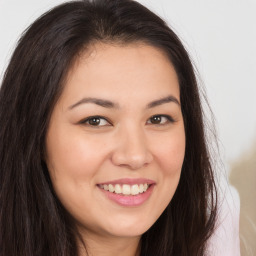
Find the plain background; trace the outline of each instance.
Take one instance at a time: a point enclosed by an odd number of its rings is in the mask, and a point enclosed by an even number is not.
[[[200,81],[205,86],[209,102],[216,118],[216,124],[220,146],[221,155],[227,172],[231,175],[232,184],[238,189],[241,201],[241,219],[246,218],[241,230],[241,238],[245,245],[242,249],[243,255],[256,255],[255,238],[256,240],[256,211],[255,206],[256,184],[256,76],[256,0],[192,0],[139,0],[145,5],[162,17],[180,37],[191,56],[200,75]],[[63,0],[0,0],[0,81],[16,43],[23,30],[45,11],[59,3],[63,3]],[[251,228],[251,233],[247,232]]]

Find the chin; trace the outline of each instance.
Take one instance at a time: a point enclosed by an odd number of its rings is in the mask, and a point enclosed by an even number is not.
[[[135,228],[131,228],[133,229],[117,230],[109,232],[109,235],[117,237],[139,237],[143,235],[147,230],[148,229],[138,230]]]
[[[107,229],[109,234],[120,237],[136,237],[140,236],[146,232],[154,223],[150,222],[151,223],[142,221],[138,222],[134,222],[130,221],[130,222],[126,220],[127,221],[119,222],[117,221],[113,224],[115,225],[111,225],[106,228]]]

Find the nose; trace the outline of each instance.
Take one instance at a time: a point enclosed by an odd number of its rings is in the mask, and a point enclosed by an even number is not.
[[[148,147],[147,142],[145,136],[142,131],[137,131],[140,129],[129,129],[127,128],[118,134],[117,139],[116,147],[112,155],[112,161],[114,165],[126,167],[130,169],[135,170],[143,167],[147,165],[152,162],[153,156]]]

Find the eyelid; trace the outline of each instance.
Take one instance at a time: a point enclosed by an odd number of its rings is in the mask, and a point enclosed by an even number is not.
[[[84,125],[87,125],[91,127],[96,128],[106,126],[108,126],[113,125],[111,123],[106,117],[98,115],[94,115],[96,116],[90,116],[84,119],[83,119],[77,123]],[[97,125],[93,126],[95,125],[86,124],[86,122],[90,121],[91,119],[95,118],[103,119],[107,122],[108,122],[109,125]]]
[[[90,116],[78,122],[80,123],[78,124],[87,125],[94,128],[98,128],[102,127],[111,126],[112,124],[106,117],[98,115],[94,115],[96,116]],[[157,115],[153,115],[147,120],[146,124],[148,124],[148,120],[149,121],[154,117],[163,117],[167,119],[168,121],[163,124],[160,123],[160,124],[149,123],[150,125],[163,126],[172,123],[176,122],[175,121],[172,116],[163,114],[155,114]],[[85,124],[89,121],[94,118],[104,119],[108,124],[109,125],[97,125]]]
[[[157,114],[152,116],[147,120],[149,120],[154,117],[163,117],[167,118],[168,122],[167,122],[163,124],[157,124],[151,123],[149,124],[161,126],[176,122],[173,118],[172,116],[164,114]]]

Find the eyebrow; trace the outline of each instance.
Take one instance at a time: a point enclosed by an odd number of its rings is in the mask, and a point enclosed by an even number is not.
[[[82,104],[91,103],[98,105],[102,107],[114,109],[120,109],[120,105],[117,103],[104,99],[88,97],[89,98],[84,98],[72,105],[68,108],[69,110],[73,109],[78,106]],[[171,95],[168,96],[163,98],[161,98],[159,99],[151,102],[146,105],[146,109],[154,108],[155,107],[164,104],[172,102],[175,103],[180,106],[180,104],[177,98]]]
[[[70,110],[82,104],[88,103],[92,103],[106,108],[120,108],[119,105],[119,104],[112,102],[108,100],[98,98],[94,98],[88,97],[90,98],[84,98],[82,99],[76,103],[70,106],[69,109]]]
[[[152,108],[163,104],[172,102],[175,103],[180,106],[180,104],[177,98],[171,95],[168,96],[154,101],[153,101],[149,103],[146,107],[146,109]]]

